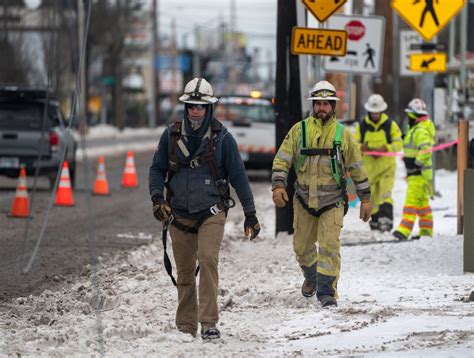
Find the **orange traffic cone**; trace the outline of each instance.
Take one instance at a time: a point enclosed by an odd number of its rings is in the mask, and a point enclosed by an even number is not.
[[[73,199],[73,195],[71,185],[69,170],[69,166],[67,161],[65,161],[62,169],[59,183],[56,194],[55,203],[56,206],[74,206]]]
[[[27,189],[26,178],[26,172],[24,167],[21,167],[20,171],[19,180],[17,185],[13,203],[11,211],[8,216],[13,217],[18,217],[25,218],[29,217],[29,205]]]
[[[98,163],[97,174],[93,189],[93,195],[98,195],[105,196],[110,195],[108,182],[106,176],[105,165],[105,161],[104,156],[100,156],[99,159]]]
[[[134,155],[132,151],[127,152],[127,157],[125,166],[122,179],[122,186],[125,187],[131,188],[136,187],[138,187],[138,180],[134,162]]]

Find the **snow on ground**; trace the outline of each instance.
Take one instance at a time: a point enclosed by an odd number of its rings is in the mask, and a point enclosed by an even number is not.
[[[37,297],[21,297],[0,309],[0,355],[65,356],[104,354],[108,356],[179,356],[375,356],[392,357],[405,356],[474,357],[474,303],[467,299],[473,288],[473,274],[463,274],[463,238],[456,235],[456,173],[438,170],[435,181],[442,195],[433,201],[435,236],[411,242],[392,243],[389,235],[372,235],[367,225],[358,220],[358,208],[350,208],[342,235],[342,269],[339,284],[339,307],[323,310],[313,298],[303,298],[300,293],[302,276],[293,255],[291,235],[281,234],[275,237],[275,217],[269,182],[260,180],[252,183],[262,229],[260,237],[252,242],[243,239],[243,217],[240,207],[233,208],[229,216],[220,257],[219,326],[223,337],[219,342],[209,343],[178,332],[173,325],[177,298],[176,291],[164,269],[162,246],[155,228],[132,229],[122,235],[148,241],[148,245],[101,261],[99,269],[100,295],[99,300],[90,265],[84,268],[83,275],[56,292],[46,291]],[[399,170],[395,191],[395,222],[400,220],[406,184],[403,170]],[[367,245],[362,244],[368,241],[386,241]],[[97,316],[94,312],[98,301],[100,309]]]

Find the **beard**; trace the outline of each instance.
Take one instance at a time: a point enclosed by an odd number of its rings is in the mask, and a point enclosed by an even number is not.
[[[324,122],[328,120],[334,115],[334,111],[333,110],[328,112],[322,111],[320,111],[316,113],[316,118],[320,119]]]

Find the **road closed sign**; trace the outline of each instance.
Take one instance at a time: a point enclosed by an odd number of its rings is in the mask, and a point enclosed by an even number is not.
[[[380,16],[358,16],[332,15],[328,21],[328,27],[333,30],[343,30],[347,32],[347,48],[345,57],[331,57],[325,58],[324,65],[325,70],[329,72],[345,72],[357,74],[366,74],[379,75],[382,70],[385,27],[385,19]]]
[[[320,55],[327,56],[344,56],[346,52],[347,33],[343,30],[327,30],[299,27],[293,27],[291,53],[296,54]]]

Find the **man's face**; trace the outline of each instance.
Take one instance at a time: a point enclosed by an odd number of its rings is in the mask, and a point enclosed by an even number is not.
[[[206,111],[206,105],[202,104],[191,104],[187,105],[187,110],[188,118],[194,121],[199,121],[204,118]]]
[[[330,102],[325,100],[315,100],[313,106],[313,110],[317,118],[321,119],[321,120],[325,121],[329,119],[333,116],[334,112]]]
[[[374,122],[378,122],[380,118],[381,114],[382,113],[376,112],[370,112],[369,115],[370,119]]]

